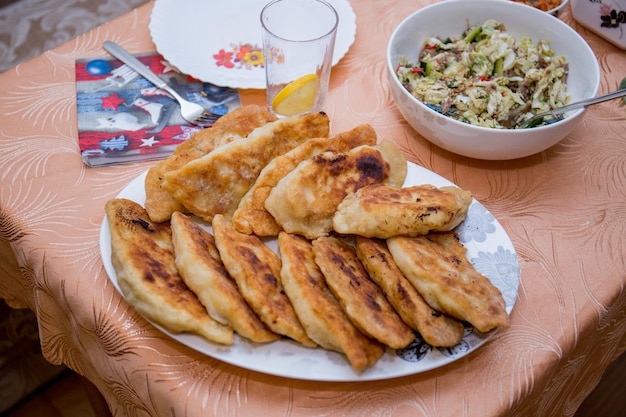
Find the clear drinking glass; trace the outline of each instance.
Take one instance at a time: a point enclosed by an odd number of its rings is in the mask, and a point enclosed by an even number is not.
[[[264,7],[260,16],[263,29],[263,43],[267,93],[267,104],[270,110],[279,117],[323,110],[324,102],[327,94],[335,40],[339,18],[335,9],[324,0],[274,0]]]

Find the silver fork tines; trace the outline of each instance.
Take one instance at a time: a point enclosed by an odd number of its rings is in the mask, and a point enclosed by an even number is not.
[[[181,115],[187,122],[201,126],[210,124],[214,120],[215,116],[200,105],[187,100],[183,97],[160,77],[153,72],[136,58],[117,44],[111,41],[104,41],[103,48],[116,58],[123,62],[156,86],[158,88],[166,92],[180,104]]]

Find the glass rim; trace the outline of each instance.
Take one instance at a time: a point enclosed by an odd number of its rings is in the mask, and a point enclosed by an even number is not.
[[[290,0],[272,0],[263,7],[260,14],[260,21],[262,26],[265,31],[275,37],[284,41],[291,42],[298,42],[303,43],[316,41],[322,39],[331,35],[336,32],[339,22],[339,16],[336,10],[330,3],[325,0],[313,0],[314,3],[318,3],[323,5],[327,7],[332,13],[334,17],[334,23],[330,29],[326,32],[319,36],[314,38],[298,40],[290,39],[278,35],[267,26],[264,21],[263,17],[266,11],[272,6],[278,3],[284,2]]]

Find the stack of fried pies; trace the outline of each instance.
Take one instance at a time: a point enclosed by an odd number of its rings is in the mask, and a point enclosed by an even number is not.
[[[219,345],[237,344],[235,335],[261,345],[286,337],[308,348],[342,352],[355,370],[362,370],[376,363],[386,350],[408,347],[418,332],[425,342],[438,347],[453,347],[461,341],[465,323],[483,333],[510,325],[502,293],[471,265],[454,229],[465,220],[473,195],[457,187],[438,187],[428,184],[404,187],[408,161],[392,142],[379,138],[369,124],[331,135],[329,118],[324,112],[277,119],[260,106],[244,106],[219,119],[212,128],[202,130],[177,148],[173,155],[150,168],[145,179],[145,204],[121,198],[110,199],[105,206],[111,237],[112,261],[123,296],[139,313],[173,332],[193,332]],[[278,242],[274,252],[266,243],[269,238]]]

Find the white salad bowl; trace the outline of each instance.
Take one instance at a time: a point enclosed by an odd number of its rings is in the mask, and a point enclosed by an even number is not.
[[[485,160],[504,160],[525,157],[542,151],[554,145],[570,134],[582,119],[586,110],[580,109],[566,113],[564,120],[551,124],[530,129],[498,129],[476,126],[452,119],[428,107],[409,93],[396,76],[395,69],[403,58],[416,62],[427,37],[434,36],[444,37],[461,35],[468,25],[481,25],[488,19],[494,19],[504,24],[508,32],[517,39],[527,35],[535,43],[542,39],[549,40],[552,48],[557,55],[566,55],[569,65],[569,74],[567,80],[567,92],[573,101],[596,97],[600,84],[600,68],[594,53],[584,39],[566,24],[549,14],[516,2],[493,0],[450,0],[430,5],[421,9],[404,19],[394,31],[388,44],[387,61],[390,88],[399,111],[411,126],[422,136],[437,146],[460,155]]]

